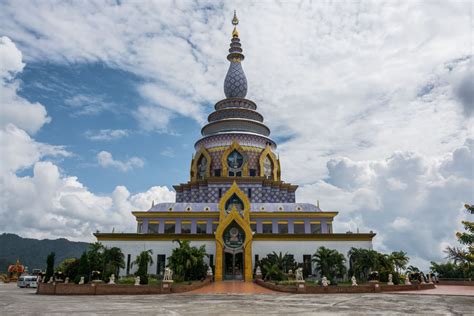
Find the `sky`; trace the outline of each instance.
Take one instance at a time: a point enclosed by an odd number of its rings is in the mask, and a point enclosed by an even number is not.
[[[188,181],[190,160],[201,128],[216,102],[224,98],[223,83],[228,66],[226,55],[231,36],[233,9],[237,10],[241,42],[246,57],[243,66],[249,85],[247,98],[255,101],[277,143],[284,181],[299,185],[296,201],[316,203],[318,199],[323,210],[340,212],[333,223],[335,232],[375,231],[374,248],[384,252],[405,250],[414,264],[427,269],[430,261],[443,261],[446,245],[456,245],[455,232],[462,229],[460,221],[467,218],[462,205],[474,202],[474,141],[473,4],[468,1],[126,1],[21,1],[0,2],[0,232],[16,233],[26,237],[94,241],[92,233],[98,231],[134,232],[135,224],[131,211],[147,210],[153,202],[174,201],[173,185]]]

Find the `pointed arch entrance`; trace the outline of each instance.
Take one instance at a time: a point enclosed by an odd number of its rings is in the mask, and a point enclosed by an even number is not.
[[[223,280],[243,280],[244,270],[245,266],[244,257],[244,249],[243,247],[245,239],[245,233],[241,227],[234,221],[228,225],[224,231],[223,236],[224,245],[223,272]]]
[[[247,197],[239,188],[235,180],[230,189],[224,194],[219,203],[219,224],[216,231],[216,253],[215,280],[220,281],[224,279],[239,279],[247,281],[252,281],[252,240],[253,236],[250,226],[250,203]]]

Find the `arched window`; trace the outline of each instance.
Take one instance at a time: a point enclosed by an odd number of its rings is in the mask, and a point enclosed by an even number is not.
[[[234,193],[226,202],[225,206],[225,210],[229,213],[234,206],[239,212],[243,211],[244,207],[244,205],[241,199]]]
[[[203,179],[205,178],[207,167],[207,160],[205,156],[203,155],[202,155],[198,164],[198,179],[202,180]]]
[[[264,177],[268,179],[273,179],[273,164],[269,156],[267,155],[265,158],[263,165],[264,169]]]
[[[242,176],[242,168],[244,160],[244,158],[237,150],[233,150],[227,157],[227,164],[229,168],[229,176]]]

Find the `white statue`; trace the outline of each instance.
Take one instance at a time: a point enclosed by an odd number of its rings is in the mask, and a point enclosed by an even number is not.
[[[173,281],[172,276],[173,276],[173,272],[170,268],[166,267],[168,268],[165,268],[165,271],[163,281],[171,282]]]
[[[141,277],[137,276],[135,277],[135,281],[134,285],[136,286],[140,285],[140,278]]]
[[[111,285],[115,284],[115,276],[113,273],[110,277],[108,284],[112,284]]]
[[[85,283],[84,276],[82,276],[81,275],[80,280],[78,284],[82,284],[81,285]]]
[[[420,284],[426,284],[425,279],[423,274],[420,274]]]
[[[390,273],[388,276],[388,280],[387,285],[394,285],[393,280],[393,275]]]
[[[255,274],[257,275],[255,276],[262,276],[262,274],[260,266],[257,266]]]
[[[431,273],[429,273],[428,276],[428,282],[429,284],[433,284],[433,280],[431,276]]]
[[[356,279],[355,275],[354,277],[353,275],[351,279],[352,285],[353,286],[358,286]]]
[[[54,282],[54,277],[53,279],[52,275],[47,283],[49,284]]]
[[[303,270],[300,266],[300,268],[297,268],[296,271],[296,281],[304,281],[303,274]]]
[[[207,276],[213,276],[213,272],[211,267],[209,265],[207,272]]]
[[[405,285],[411,285],[410,278],[409,280],[409,275],[407,272],[405,280]]]
[[[329,279],[328,281],[327,279],[324,275],[321,282],[323,287],[327,287],[330,283]]]
[[[66,277],[64,283],[64,284],[68,284],[69,282],[69,277]]]

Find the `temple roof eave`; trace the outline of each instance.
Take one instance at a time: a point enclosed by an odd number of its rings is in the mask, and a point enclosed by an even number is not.
[[[316,205],[309,203],[285,203],[251,203],[251,213],[258,215],[271,213],[280,214],[284,214],[288,213],[293,214],[323,214],[336,216],[338,212],[323,211]],[[169,202],[167,203],[159,203],[153,206],[147,212],[132,212],[133,214],[154,213],[164,213],[168,214],[177,213],[181,213],[190,214],[202,212],[206,214],[219,211],[218,207],[219,203],[205,203],[201,202],[197,203],[193,202]]]
[[[331,233],[309,234],[268,234],[256,233],[253,237],[253,241],[278,240],[291,240],[296,241],[304,240],[317,241],[321,240],[328,241],[371,241],[376,235],[376,233]],[[215,234],[162,234],[140,233],[99,233],[101,232],[92,234],[97,238],[98,241],[146,241],[161,240],[172,241],[177,239],[182,240],[215,240]]]

